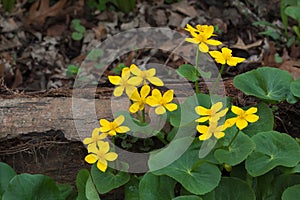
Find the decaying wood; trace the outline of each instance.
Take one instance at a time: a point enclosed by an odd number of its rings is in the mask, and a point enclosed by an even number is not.
[[[89,136],[93,128],[99,127],[99,119],[102,118],[113,119],[113,114],[120,110],[126,110],[129,102],[124,99],[114,99],[112,95],[112,88],[101,88],[94,91],[91,89],[83,89],[76,92],[75,90],[61,90],[37,94],[26,94],[14,95],[12,98],[0,99],[0,138],[9,137],[9,138],[32,132],[44,132],[50,130],[60,130],[64,132],[66,138],[70,140],[80,140],[85,137]],[[172,84],[167,87],[175,90],[175,94],[178,101],[184,100],[187,96],[191,95],[191,90],[186,90],[186,85],[182,84]],[[206,86],[203,82],[202,89]],[[73,101],[75,103],[72,108]],[[77,99],[81,101],[74,101]]]

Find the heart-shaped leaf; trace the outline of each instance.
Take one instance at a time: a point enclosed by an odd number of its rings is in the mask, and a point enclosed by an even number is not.
[[[296,185],[295,185],[287,188],[283,193],[281,199],[284,200],[298,200],[300,196],[300,184]]]
[[[189,80],[190,81],[195,82],[198,78],[198,71],[197,73],[196,68],[192,65],[188,64],[184,64],[182,65],[177,69],[177,73],[181,76]]]
[[[77,200],[87,200],[86,195],[86,183],[90,175],[88,170],[87,169],[83,169],[79,171],[76,177],[76,186],[78,191],[78,195]]]
[[[8,184],[13,177],[16,176],[16,172],[8,165],[6,163],[0,162],[0,198],[1,196],[4,192],[6,189],[8,185]]]
[[[91,174],[93,182],[96,186],[97,189],[100,194],[104,194],[127,183],[130,179],[130,175],[127,173],[121,171],[116,174],[114,174],[112,169],[110,168],[108,168],[106,172],[103,172],[99,170],[96,166],[97,165],[93,165],[91,170]]]
[[[254,192],[247,183],[237,178],[227,177],[223,177],[220,182],[218,186],[215,190],[215,200],[242,200],[240,199],[247,200],[255,200],[255,194]]]
[[[174,190],[176,182],[176,181],[171,178],[167,176],[159,176],[155,175],[150,172],[147,172],[143,177],[140,182],[139,187],[139,196],[141,200],[161,200],[172,199],[174,196]]]
[[[179,196],[175,198],[171,199],[174,200],[202,200],[202,198],[198,196],[194,195],[185,195],[183,196]]]
[[[28,174],[24,174],[16,175],[9,183],[6,190],[2,196],[2,200],[10,200],[15,199],[30,200],[34,199],[45,200],[63,200],[63,199],[60,194],[60,192],[54,181],[49,177],[42,175],[39,174],[35,175]]]
[[[85,193],[86,194],[86,198],[89,200],[100,200],[99,196],[94,184],[92,179],[91,176],[89,176],[86,182]]]
[[[194,194],[199,195],[207,193],[213,190],[217,186],[219,182],[221,177],[221,173],[219,169],[216,165],[210,164],[204,161],[196,167],[195,164],[199,159],[198,156],[199,152],[199,148],[198,150],[191,150],[186,152],[177,160],[170,165],[157,171],[152,172],[157,175],[166,175],[171,177],[180,183],[181,183],[184,188],[188,191]]]
[[[239,75],[234,78],[233,82],[234,86],[244,92],[245,94],[255,96],[258,98],[272,102],[279,102],[285,100],[289,96],[290,92],[290,85],[294,78],[286,71],[275,68],[267,67],[262,67],[255,70],[250,71]]]
[[[136,176],[132,176],[130,181],[125,185],[125,200],[139,200],[139,185],[140,181],[138,177]]]
[[[300,11],[300,5],[296,6],[290,6],[285,9],[285,14],[289,16],[299,22],[300,22],[300,14],[299,9]]]
[[[230,165],[233,166],[238,164],[245,160],[250,153],[255,149],[255,145],[253,141],[246,135],[242,132],[240,131],[235,139],[232,144],[228,147],[224,149],[217,149],[214,154],[215,158],[221,163],[225,163]],[[233,137],[231,135],[230,139]]]
[[[298,79],[297,80],[292,82],[290,86],[291,91],[294,96],[299,97],[300,97],[300,78]]]
[[[259,176],[266,173],[272,169],[277,166],[293,167],[297,165],[300,160],[300,148],[297,142],[293,138],[286,134],[273,131],[269,131],[267,132],[261,132],[253,136],[252,139],[256,145],[256,149],[249,156],[246,160],[246,168],[249,174],[254,177]]]

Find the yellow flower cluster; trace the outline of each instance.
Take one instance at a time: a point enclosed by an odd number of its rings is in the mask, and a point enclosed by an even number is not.
[[[155,76],[156,72],[155,67],[148,70],[144,70],[139,69],[136,65],[133,64],[129,67],[123,68],[121,76],[109,76],[109,81],[113,84],[117,86],[114,90],[114,96],[118,97],[122,95],[124,90],[131,101],[133,102],[129,108],[130,113],[135,113],[144,110],[146,104],[153,107],[156,107],[155,112],[159,115],[163,114],[167,111],[173,111],[177,109],[177,105],[174,103],[170,103],[173,99],[174,94],[173,90],[168,90],[163,94],[157,89],[152,90],[151,96],[149,96],[151,89],[148,83],[150,83],[156,86],[163,86],[164,84],[162,80]],[[138,88],[141,84],[142,86],[139,92]]]
[[[235,66],[239,63],[244,62],[245,58],[236,57],[232,56],[232,52],[233,51],[226,47],[222,47],[221,51],[209,51],[209,49],[208,45],[217,46],[221,45],[223,43],[217,40],[211,39],[209,38],[216,35],[214,33],[213,35],[214,29],[215,28],[211,25],[196,25],[196,28],[192,27],[191,25],[187,24],[186,28],[184,29],[191,33],[192,38],[187,38],[185,39],[186,41],[191,43],[198,44],[199,51],[206,53],[208,52],[215,60],[218,63],[222,64],[226,64],[230,66]]]
[[[97,161],[97,168],[102,171],[105,172],[108,164],[107,161],[113,161],[117,159],[118,155],[114,152],[109,152],[110,148],[109,143],[103,141],[108,135],[113,136],[115,136],[117,132],[118,133],[125,133],[129,131],[130,129],[126,126],[122,126],[122,122],[123,123],[125,119],[123,115],[119,115],[114,121],[110,122],[109,121],[105,119],[101,119],[100,122],[100,128],[95,128],[92,133],[92,137],[90,138],[85,138],[83,142],[87,146],[88,152],[89,154],[85,157],[85,161],[89,163],[90,164],[96,163]]]
[[[209,125],[208,126],[204,125],[197,125],[196,129],[200,133],[199,140],[207,140],[213,136],[218,139],[219,139],[225,136],[224,130],[235,125],[240,131],[248,126],[248,122],[252,123],[259,120],[259,116],[253,113],[257,112],[257,107],[252,107],[245,111],[243,109],[236,106],[232,106],[231,111],[237,116],[232,118],[228,119],[221,125],[218,124],[220,119],[225,116],[228,111],[228,108],[223,109],[222,110],[223,106],[222,102],[218,102],[213,104],[210,109],[200,106],[195,107],[195,111],[200,117],[194,121],[202,123],[208,121]]]

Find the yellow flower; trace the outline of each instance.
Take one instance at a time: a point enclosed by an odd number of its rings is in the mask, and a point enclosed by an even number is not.
[[[215,59],[217,63],[224,64],[228,64],[230,66],[235,66],[239,63],[243,62],[245,59],[246,58],[234,57],[232,55],[232,50],[228,49],[230,48],[223,47],[221,50],[221,52],[219,51],[210,51],[209,54]]]
[[[245,111],[242,109],[236,106],[232,106],[231,111],[238,116],[228,119],[225,122],[225,126],[228,127],[233,126],[235,123],[239,130],[241,130],[247,127],[248,126],[248,122],[252,123],[257,121],[259,120],[259,116],[255,114],[253,114],[257,112],[257,108],[256,107],[252,107]]]
[[[83,141],[84,144],[87,145],[96,145],[98,141],[100,141],[104,139],[104,137],[105,139],[107,135],[103,134],[99,134],[100,132],[100,128],[95,128],[92,132],[92,137],[90,138],[85,138]]]
[[[227,113],[228,109],[228,108],[221,110],[223,106],[222,102],[218,102],[218,103],[213,104],[210,109],[204,108],[206,107],[199,106],[195,107],[195,110],[198,115],[202,116],[204,117],[201,117],[194,121],[199,122],[204,122],[208,120],[211,121],[217,121]]]
[[[145,85],[141,88],[140,95],[137,89],[135,90],[130,98],[133,102],[134,103],[130,106],[129,110],[131,113],[135,113],[139,110],[143,110],[145,106],[146,102],[146,98],[150,92],[150,86],[146,85]]]
[[[136,88],[135,86],[139,85],[139,82],[136,82],[140,80],[138,80],[134,77],[130,78],[130,70],[128,67],[124,68],[123,68],[121,76],[108,76],[109,81],[113,84],[117,86],[114,90],[114,96],[118,97],[122,95],[124,90],[125,90],[127,95],[130,96],[132,93]]]
[[[191,32],[202,33],[206,31],[209,26],[207,25],[196,25],[196,28],[192,27],[191,25],[187,24],[185,30],[190,32],[191,34]],[[213,37],[215,34],[212,34]]]
[[[199,51],[203,52],[205,53],[209,51],[209,47],[206,45],[210,45],[217,46],[223,43],[217,40],[212,39],[208,39],[215,34],[213,34],[214,30],[214,27],[212,26],[211,25],[206,27],[205,25],[201,26],[201,25],[196,29],[191,29],[191,27],[187,28],[192,36],[192,38],[186,38],[185,41],[190,42],[195,44],[199,44]],[[198,29],[198,28],[201,30],[200,32]]]
[[[147,84],[147,80],[148,81],[154,85],[159,86],[163,86],[164,84],[162,80],[157,77],[155,77],[156,72],[155,68],[152,68],[148,70],[143,71],[139,69],[136,65],[132,64],[130,67],[130,69],[131,73],[135,75],[136,77],[137,82],[145,84]]]
[[[149,96],[146,101],[147,104],[153,107],[158,107],[155,109],[155,113],[159,115],[163,114],[166,112],[166,108],[169,111],[173,111],[177,109],[177,105],[174,103],[170,103],[173,99],[174,92],[172,91],[174,90],[169,90],[162,95],[160,91],[157,89],[153,89],[152,92],[152,96]]]
[[[125,119],[123,115],[118,116],[113,122],[109,122],[109,121],[105,119],[101,119],[100,122],[100,130],[101,132],[109,134],[111,136],[115,136],[117,132],[118,133],[124,133],[129,131],[130,129],[126,126],[121,126]]]
[[[197,125],[197,131],[203,135],[201,135],[199,136],[199,140],[207,140],[213,136],[218,139],[219,139],[225,136],[225,133],[223,132],[226,128],[227,127],[223,126],[224,125],[218,126],[217,122],[214,121],[209,123],[209,126],[203,125]]]
[[[88,152],[91,154],[89,154],[85,157],[85,161],[90,164],[96,163],[97,161],[97,168],[103,172],[105,172],[108,164],[107,161],[112,161],[116,160],[118,156],[117,154],[113,152],[109,152],[110,147],[108,142],[98,141],[97,144],[97,146],[95,145],[88,146]]]

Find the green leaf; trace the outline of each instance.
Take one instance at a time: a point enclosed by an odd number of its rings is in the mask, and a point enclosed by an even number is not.
[[[214,154],[215,158],[221,163],[225,163],[230,165],[233,166],[238,164],[245,160],[251,152],[255,149],[255,145],[253,141],[246,135],[242,132],[240,131],[235,139],[229,148],[221,149],[217,149]]]
[[[10,12],[11,12],[15,5],[15,0],[3,0],[2,4],[3,2],[3,7],[5,11]]]
[[[290,88],[293,95],[297,97],[300,97],[300,78],[296,80],[291,83]]]
[[[96,189],[91,176],[89,176],[86,183],[85,194],[86,192],[86,198],[89,200],[100,200],[99,196]]]
[[[174,196],[174,190],[176,182],[176,181],[171,178],[167,176],[159,176],[155,175],[150,172],[147,172],[143,177],[140,182],[139,187],[139,196],[141,200],[161,200],[172,199]]]
[[[74,30],[82,34],[86,31],[85,27],[81,25],[78,25],[74,27]]]
[[[265,35],[270,37],[275,40],[276,40],[280,39],[280,35],[281,36],[279,32],[277,30],[269,29],[268,30],[261,32],[259,32],[259,35]]]
[[[194,194],[199,195],[207,193],[213,190],[217,186],[219,182],[221,177],[221,173],[218,167],[215,165],[207,163],[204,161],[196,167],[194,165],[198,160],[199,149],[194,149],[196,150],[191,150],[186,152],[178,159],[174,162],[168,166],[159,170],[153,172],[154,174],[159,175],[166,175],[171,177],[177,181],[188,191]]]
[[[93,181],[96,186],[97,189],[100,194],[104,194],[127,183],[130,179],[130,175],[128,173],[122,172],[121,171],[116,174],[114,174],[112,169],[110,168],[108,168],[106,172],[103,172],[99,170],[96,166],[97,165],[93,165],[91,170],[91,174]]]
[[[183,77],[188,79],[190,81],[195,82],[198,78],[198,73],[196,69],[193,65],[188,64],[184,64],[182,65],[176,70],[179,75]]]
[[[139,185],[140,181],[138,177],[134,176],[132,176],[130,181],[125,185],[125,200],[139,200]]]
[[[8,185],[11,179],[17,175],[15,171],[7,164],[2,162],[0,162],[0,198],[1,196],[7,188]]]
[[[175,198],[171,199],[174,200],[202,200],[202,198],[198,196],[194,195],[185,195],[183,196],[179,196]]]
[[[72,186],[69,184],[58,184],[57,186],[60,192],[60,195],[61,199],[68,200],[74,200],[77,196],[75,192],[73,190]]]
[[[77,40],[78,41],[82,39],[83,38],[83,34],[79,32],[73,32],[71,36],[73,40]]]
[[[300,196],[300,184],[296,185],[295,185],[287,188],[283,193],[281,199],[284,200],[298,200]]]
[[[234,86],[242,91],[247,95],[251,95],[261,99],[266,100],[270,102],[274,101],[278,102],[282,101],[286,99],[290,93],[290,85],[294,78],[286,71],[275,68],[267,67],[262,67],[255,70],[250,71],[239,75],[234,78],[233,82]]]
[[[242,200],[240,199],[247,200],[254,200],[256,199],[255,194],[248,184],[245,182],[237,178],[227,177],[223,177],[220,182],[220,183],[216,189],[215,190],[215,200]]]
[[[70,65],[68,65],[67,72],[66,73],[68,77],[72,77],[77,75],[79,72],[80,68],[72,64]]]
[[[300,148],[297,142],[293,138],[286,134],[273,131],[266,132],[261,132],[251,138],[255,142],[256,147],[255,151],[246,159],[246,168],[249,174],[254,177],[259,176],[266,173],[272,169],[277,166],[293,167],[297,165],[300,160]]]
[[[11,200],[15,199],[30,200],[63,200],[60,196],[60,192],[54,181],[49,177],[42,175],[39,174],[35,175],[28,174],[24,174],[16,175],[9,183],[7,189],[4,193],[2,197],[2,200]]]
[[[103,50],[101,49],[94,49],[90,51],[87,56],[86,59],[90,61],[96,61],[103,56]]]
[[[295,19],[299,24],[300,20],[300,14],[299,9],[300,11],[300,7],[299,5],[297,6],[290,6],[285,9],[285,11],[286,15],[287,15],[292,18]]]
[[[89,178],[90,175],[88,170],[86,169],[81,169],[77,175],[76,180],[76,186],[78,191],[78,195],[77,200],[87,200],[86,195],[86,183]]]
[[[260,132],[270,131],[273,130],[274,126],[274,118],[273,114],[272,109],[270,109],[268,105],[262,102],[257,105],[258,110],[256,114],[259,116],[259,120],[254,123],[249,123],[249,124],[243,131],[245,134],[251,137]]]
[[[79,25],[80,25],[81,21],[80,19],[74,19],[71,21],[71,25],[73,29],[74,28]]]
[[[281,174],[283,175],[276,176],[271,186],[273,191],[272,190],[272,194],[271,198],[274,199],[280,199],[282,196],[285,190],[290,187],[294,185],[296,185],[300,184],[300,175],[298,174]]]

